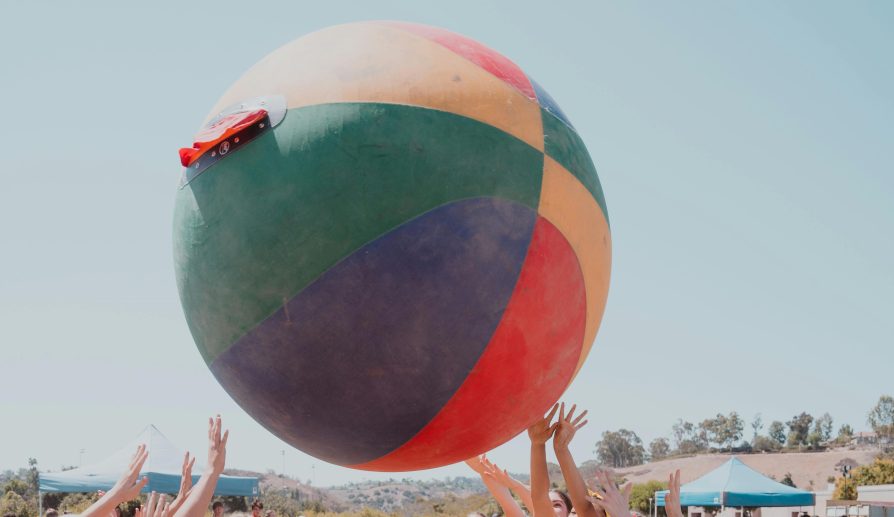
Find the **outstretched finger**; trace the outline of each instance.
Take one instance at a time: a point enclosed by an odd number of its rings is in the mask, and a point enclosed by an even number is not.
[[[577,408],[576,404],[573,404],[570,409],[566,415],[565,419],[567,422],[571,422],[574,414]]]
[[[547,422],[551,422],[556,413],[559,408],[559,404],[557,402],[552,408],[550,412],[543,419]]]
[[[226,430],[223,435],[222,439],[220,441],[219,446],[220,448],[225,450],[227,443],[229,434],[229,430]]]
[[[128,471],[133,471],[134,467],[139,461],[142,455],[145,450],[145,444],[140,444],[137,448],[128,466]]]
[[[584,421],[574,426],[575,431],[576,431],[580,429],[585,426],[588,422],[588,420],[584,420]]]
[[[134,483],[139,475],[148,457],[148,451],[143,447],[139,455],[136,460],[131,466],[127,474],[126,479],[128,484]]]
[[[579,414],[571,423],[575,426],[583,419],[585,418],[588,413],[588,410],[585,410]],[[570,420],[570,415],[569,418]]]
[[[167,511],[170,507],[170,503],[166,501],[166,495],[162,494],[159,499],[156,508],[156,516],[160,517],[167,515]]]
[[[148,517],[154,517],[157,501],[157,493],[154,491],[152,491],[147,499],[145,512]]]

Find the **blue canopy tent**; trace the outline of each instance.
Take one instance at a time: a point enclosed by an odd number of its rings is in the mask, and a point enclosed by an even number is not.
[[[735,457],[713,471],[691,482],[681,486],[680,500],[681,506],[722,507],[782,507],[811,506],[815,505],[815,497],[813,493],[788,486],[778,482],[752,469]],[[664,506],[667,490],[656,492],[656,506]]]
[[[148,425],[137,438],[101,462],[75,469],[56,473],[40,473],[39,478],[39,490],[42,497],[42,492],[93,492],[99,490],[109,490],[127,469],[134,452],[139,444],[146,444],[149,454],[140,474],[149,478],[147,486],[143,489],[143,493],[154,492],[176,494],[179,490],[184,452],[176,447],[154,425]],[[220,475],[215,491],[217,495],[258,496],[258,478]],[[202,467],[195,465],[192,472],[202,472]],[[200,476],[194,473],[193,482],[197,482]]]

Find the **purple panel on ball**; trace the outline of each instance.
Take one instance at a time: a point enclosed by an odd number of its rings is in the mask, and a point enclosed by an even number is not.
[[[363,463],[385,455],[409,440],[436,415],[466,378],[490,340],[511,297],[528,248],[537,214],[527,206],[496,198],[474,198],[441,206],[392,230],[338,263],[217,358],[211,369],[233,398],[265,427],[285,441],[323,460],[344,465]]]

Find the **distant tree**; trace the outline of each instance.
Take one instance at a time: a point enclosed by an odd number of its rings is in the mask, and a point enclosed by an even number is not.
[[[79,514],[88,508],[96,499],[96,493],[67,493],[62,499],[59,506],[60,513]]]
[[[879,439],[880,443],[887,443],[889,446],[893,437],[894,439],[894,397],[883,395],[869,413],[867,420],[868,423],[876,433]]]
[[[786,423],[789,429],[788,440],[788,446],[793,447],[808,444],[808,438],[814,418],[810,414],[803,412],[799,415],[795,415],[791,420]]]
[[[851,476],[859,486],[870,485],[877,485],[894,484],[894,460],[882,459],[877,459],[871,464],[862,466],[853,470]]]
[[[603,465],[607,465],[615,468],[620,468],[642,464],[644,462],[645,452],[641,439],[632,431],[624,429],[620,429],[617,431],[607,431],[603,432],[601,441],[597,442],[595,452],[599,460]]]
[[[836,481],[835,488],[833,495],[833,499],[838,500],[856,500],[858,495],[856,482],[851,478],[847,478],[841,477]]]
[[[792,477],[791,473],[787,472],[780,481],[780,483],[794,488],[797,488],[792,478]]]
[[[842,424],[838,431],[838,435],[836,439],[837,443],[843,444],[849,442],[853,437],[854,433],[853,429],[850,425],[846,424]]]
[[[692,423],[678,419],[677,423],[672,426],[672,430],[677,454],[694,454],[702,451],[706,449],[708,444],[704,436],[704,432],[697,426]]]
[[[709,445],[712,443],[716,443],[721,446],[723,442],[723,431],[726,424],[725,422],[726,418],[724,415],[718,413],[715,418],[706,419],[698,424],[698,435],[699,439]]]
[[[1,490],[0,488],[0,493],[4,493],[13,492],[20,496],[24,498],[27,497],[29,491],[29,487],[27,483],[21,479],[17,477],[11,477],[3,486]]]
[[[670,444],[666,438],[661,437],[655,439],[650,442],[649,449],[650,461],[657,461],[666,458],[670,452]]]
[[[786,440],[785,427],[783,423],[779,421],[773,421],[770,425],[768,429],[769,436],[780,444],[784,444]]]
[[[814,432],[819,435],[819,439],[823,442],[829,441],[832,436],[834,420],[830,414],[827,412],[815,419],[814,426]]]
[[[35,495],[39,492],[39,472],[36,459],[32,457],[28,457],[28,468],[25,479],[29,486],[30,494]]]
[[[761,413],[757,413],[753,418],[751,423],[751,427],[753,431],[752,445],[754,445],[760,431],[763,427],[763,425]]]
[[[654,505],[654,501],[650,504],[649,498],[654,498],[655,492],[667,489],[667,482],[654,481],[638,484],[634,484],[631,490],[630,499],[630,508],[638,512],[643,515],[650,515],[651,505]]]
[[[17,493],[12,491],[7,491],[0,500],[0,515],[14,515],[17,517],[34,517],[34,514],[25,499]]]
[[[744,427],[744,420],[739,416],[737,412],[733,411],[722,421],[723,425],[722,436],[724,442],[728,447],[731,452],[732,450],[733,444],[742,438]]]
[[[819,432],[815,431],[811,431],[807,437],[807,444],[810,449],[814,450],[818,449],[823,441],[822,436]]]
[[[763,435],[758,435],[755,439],[752,447],[754,451],[763,452],[769,452],[776,451],[780,449],[782,445],[776,440],[767,436]]]
[[[672,432],[674,440],[674,446],[679,450],[684,441],[688,439],[693,432],[694,428],[693,424],[682,420],[683,419],[679,419],[672,427]]]

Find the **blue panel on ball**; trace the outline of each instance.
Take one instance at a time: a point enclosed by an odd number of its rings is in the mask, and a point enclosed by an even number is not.
[[[218,380],[242,407],[280,438],[323,460],[344,465],[363,463],[381,457],[408,441],[436,415],[466,378],[490,340],[511,297],[529,245],[537,213],[522,204],[495,198],[477,198],[450,203],[419,216],[356,251],[324,274],[217,358],[211,368]]]
[[[573,126],[567,117],[553,98],[535,81],[529,78],[533,86],[537,96],[538,101],[541,107],[561,120],[568,126],[573,128]]]

